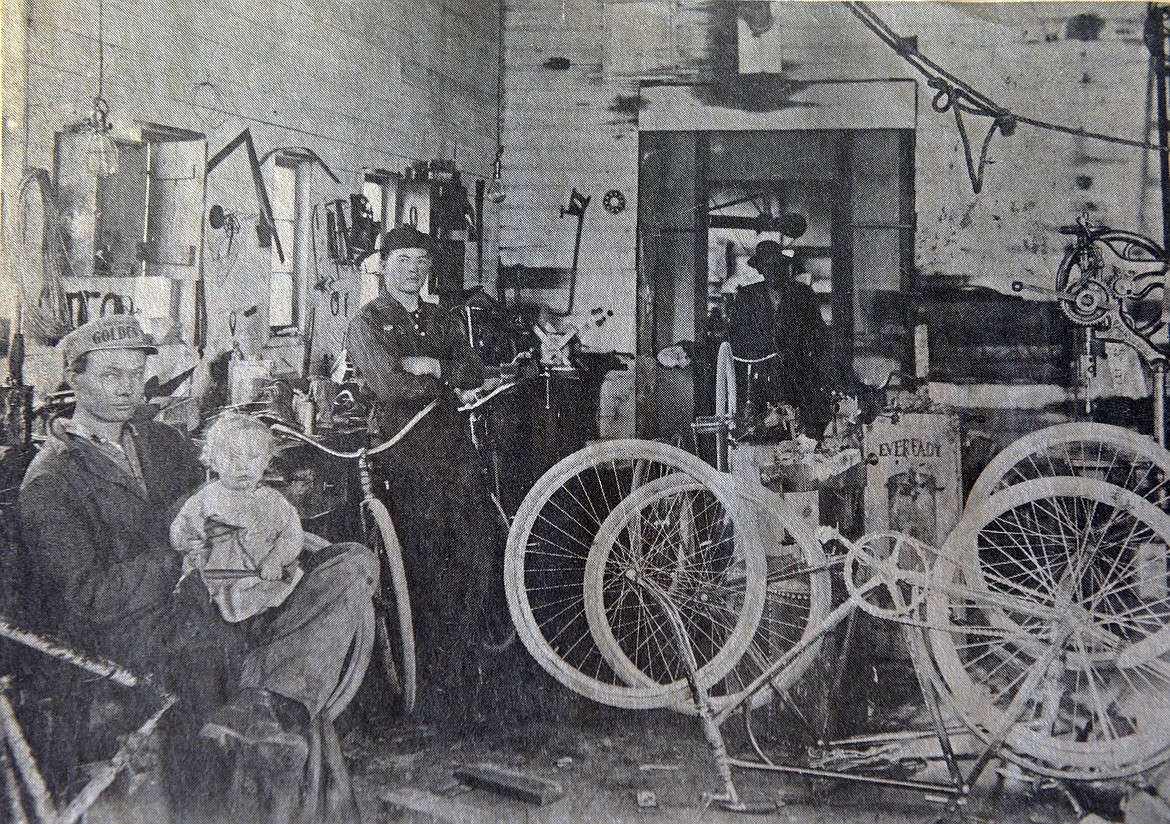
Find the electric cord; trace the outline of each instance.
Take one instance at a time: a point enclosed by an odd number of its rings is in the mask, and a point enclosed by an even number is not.
[[[845,3],[850,12],[914,69],[927,78],[928,85],[936,91],[930,105],[938,113],[953,112],[964,151],[968,174],[974,191],[977,195],[982,188],[990,143],[997,131],[1006,136],[1012,136],[1018,123],[1078,137],[1155,151],[1170,151],[1170,147],[1063,125],[1020,114],[1000,105],[935,62],[919,50],[917,36],[904,37],[898,34],[862,0],[851,0]],[[981,147],[977,164],[974,158],[966,124],[962,117],[964,113],[993,119]]]

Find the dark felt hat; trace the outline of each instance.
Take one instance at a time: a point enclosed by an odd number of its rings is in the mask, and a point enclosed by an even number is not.
[[[763,240],[758,243],[753,254],[747,261],[747,265],[757,269],[769,262],[786,262],[786,257],[782,246],[777,242],[770,240]]]
[[[392,252],[404,249],[421,249],[430,253],[432,249],[430,237],[411,226],[396,227],[384,235],[381,254],[384,259]]]

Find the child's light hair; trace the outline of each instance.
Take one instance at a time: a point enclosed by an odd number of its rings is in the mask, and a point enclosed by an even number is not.
[[[268,428],[258,419],[232,412],[224,412],[216,418],[206,433],[206,441],[201,454],[201,461],[208,466],[212,466],[215,460],[230,453],[233,444],[237,442],[244,436],[249,436],[263,443],[266,451],[270,456],[274,451],[274,440]]]

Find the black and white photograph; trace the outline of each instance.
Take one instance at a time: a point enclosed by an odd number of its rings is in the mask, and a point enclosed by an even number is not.
[[[1166,409],[1170,330],[1170,4],[1112,1],[783,0],[1,0],[0,18],[0,824],[747,824],[1170,824],[1170,466]]]

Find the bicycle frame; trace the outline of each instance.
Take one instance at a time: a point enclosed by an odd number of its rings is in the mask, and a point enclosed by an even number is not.
[[[943,758],[952,780],[949,784],[852,772],[809,766],[778,764],[767,757],[749,728],[749,740],[759,760],[754,761],[730,756],[722,737],[721,726],[742,709],[748,718],[751,700],[756,693],[770,688],[779,675],[859,609],[873,613],[865,608],[864,594],[880,587],[892,588],[897,582],[880,575],[856,590],[829,614],[811,635],[805,637],[769,666],[740,696],[716,710],[698,682],[698,669],[694,652],[680,613],[667,594],[648,577],[638,576],[633,580],[665,612],[687,672],[687,678],[705,738],[709,744],[724,791],[706,796],[728,810],[761,812],[741,800],[733,781],[731,767],[794,774],[817,778],[846,780],[913,790],[947,798],[950,812],[965,802],[973,786],[1001,746],[1010,728],[1025,710],[1048,666],[1038,666],[1017,695],[1009,712],[1010,723],[996,733],[977,758],[974,765],[965,775],[960,767],[952,733],[957,731],[946,726],[937,689],[914,667],[917,678]],[[835,541],[851,547],[845,558],[856,554],[859,547],[832,528],[823,527],[816,536],[823,545]],[[906,640],[911,645],[920,643],[912,630],[916,627],[929,627],[925,623],[914,621],[908,615],[902,621],[888,615],[884,618],[907,625]],[[895,734],[891,739],[885,736],[871,736],[864,741],[871,746],[906,737]],[[979,599],[988,594],[968,588],[959,588],[966,595]],[[920,574],[906,576],[918,586],[922,583]],[[1047,655],[1055,656],[1060,644],[1052,644]],[[1037,610],[1037,614],[1047,617],[1047,611]],[[829,568],[841,565],[830,560]]]
[[[0,677],[0,765],[3,769],[15,820],[27,820],[22,791],[30,798],[36,820],[45,824],[72,824],[82,818],[122,770],[129,767],[133,751],[153,733],[163,716],[177,702],[175,697],[112,661],[96,659],[60,643],[19,628],[0,615],[0,635],[33,650],[78,667],[98,677],[128,688],[147,687],[158,693],[162,704],[139,728],[129,735],[112,757],[94,770],[85,786],[61,809],[56,805],[41,774],[8,695],[13,683],[10,676]]]
[[[820,527],[814,538],[822,546],[837,542],[848,551],[834,555],[816,574],[830,574],[834,568],[842,568],[848,598],[831,611],[815,628],[764,669],[741,693],[716,708],[699,681],[697,659],[678,607],[651,575],[632,567],[626,575],[666,616],[704,735],[710,747],[723,791],[707,797],[734,811],[749,810],[736,791],[731,771],[733,767],[854,781],[920,791],[947,801],[948,812],[965,803],[977,780],[1003,748],[1012,729],[1022,721],[1067,640],[1074,632],[1084,633],[1107,654],[1117,653],[1121,640],[1095,625],[1086,626],[1060,607],[1014,597],[1011,592],[997,592],[935,579],[936,565],[946,557],[951,564],[960,561],[900,533],[872,533],[854,543],[830,527]],[[768,758],[749,727],[753,696],[771,688],[812,649],[827,635],[859,610],[881,619],[902,624],[915,662],[915,675],[951,781],[947,783],[862,773],[813,765],[780,764]],[[987,731],[982,743],[970,731],[947,727],[938,687],[920,662],[934,660],[919,652],[928,637],[923,631],[940,630],[918,613],[929,595],[960,599],[965,608],[988,608],[1050,622],[1055,630],[1004,712],[1001,723]],[[729,756],[723,739],[721,726],[742,711],[748,725],[749,741],[757,760]],[[871,759],[854,752],[852,761],[863,767],[876,761],[889,763],[893,746],[905,738],[905,734],[867,736],[862,742],[875,754]],[[1036,638],[1022,627],[997,626],[993,624],[967,632],[995,639]],[[1092,556],[1086,556],[1065,572],[1065,577],[1079,580]],[[975,760],[965,772],[961,767],[956,734],[966,739],[963,757]],[[873,548],[879,540],[894,540],[895,549],[883,558]],[[1155,660],[1150,666],[1163,677],[1170,676],[1170,668]],[[740,494],[753,493],[749,485],[729,478]],[[1075,800],[1059,778],[1055,783],[1075,807]],[[1146,651],[1125,649],[1132,657],[1147,658]]]

